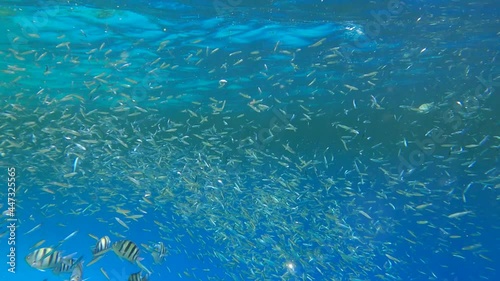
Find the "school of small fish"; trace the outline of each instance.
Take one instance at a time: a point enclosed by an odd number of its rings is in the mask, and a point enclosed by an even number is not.
[[[103,256],[114,255],[138,267],[128,281],[164,280],[154,270],[163,266],[180,277],[204,280],[192,267],[176,271],[168,255],[184,253],[190,257],[222,265],[227,280],[444,280],[439,270],[455,262],[474,269],[481,260],[481,277],[498,274],[494,259],[500,226],[486,222],[499,221],[500,181],[498,103],[492,85],[485,86],[483,73],[494,73],[496,68],[486,63],[477,69],[475,59],[460,55],[472,52],[469,47],[458,50],[439,46],[428,33],[426,50],[408,46],[396,51],[388,47],[392,63],[380,63],[372,52],[357,50],[348,60],[335,33],[345,29],[347,35],[361,27],[348,23],[338,29],[327,23],[302,31],[269,25],[269,31],[286,32],[286,36],[265,36],[265,29],[228,25],[208,34],[186,20],[178,25],[157,22],[154,14],[135,16],[125,10],[102,10],[73,6],[92,19],[79,21],[73,27],[77,32],[57,28],[72,12],[60,5],[60,15],[39,31],[11,32],[9,45],[1,50],[0,167],[14,166],[18,171],[17,205],[30,216],[19,217],[19,236],[28,238],[50,229],[46,221],[89,218],[110,231],[99,238],[88,228],[70,229],[63,223],[57,224],[57,232],[71,233],[49,243],[51,236],[37,242],[22,256],[34,270],[49,270],[72,281],[110,279],[108,266],[101,264]],[[431,71],[417,74],[428,86],[405,80],[409,72],[445,62],[451,77],[435,76]],[[96,240],[92,248],[66,255],[65,246],[81,234]],[[145,29],[158,30],[162,35],[147,37],[129,22],[144,21]],[[144,231],[158,238],[154,241],[129,240],[129,234]],[[103,276],[85,276],[85,269],[96,264]],[[441,260],[440,265],[421,257],[422,251]],[[184,248],[185,239],[198,246],[197,253]],[[444,21],[439,17],[425,20],[430,25],[441,25]],[[205,20],[204,26],[216,26],[219,20]],[[407,276],[417,268],[420,276]],[[94,27],[92,20],[104,23]],[[208,274],[209,267],[199,270]]]

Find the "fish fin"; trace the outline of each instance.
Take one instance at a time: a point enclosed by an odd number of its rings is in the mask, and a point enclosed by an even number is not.
[[[110,251],[111,250],[113,249],[110,248],[106,249],[94,255],[97,256],[101,256]]]
[[[141,269],[145,271],[150,275],[153,273],[143,265],[142,264],[138,259],[136,262],[136,263]]]
[[[93,264],[95,263],[103,257],[103,255],[99,255],[101,256],[94,256],[92,260],[86,265],[88,267]]]
[[[82,265],[84,261],[83,260],[83,256],[84,255],[80,256],[77,260],[73,262],[73,264],[71,268],[72,269],[77,266],[81,261]]]
[[[67,260],[65,261],[72,259],[73,257],[74,256],[78,253],[76,252],[73,253],[69,255],[65,255],[67,256],[62,257],[62,260]]]

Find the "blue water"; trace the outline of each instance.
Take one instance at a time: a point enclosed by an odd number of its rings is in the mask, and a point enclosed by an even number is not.
[[[126,238],[140,246],[142,262],[151,271],[150,280],[497,280],[499,265],[499,157],[500,131],[498,117],[500,80],[498,58],[499,5],[491,1],[237,1],[192,1],[47,1],[0,1],[1,44],[0,55],[0,166],[3,170],[2,211],[14,208],[13,214],[3,213],[0,248],[5,261],[0,280],[69,280],[70,273],[58,275],[30,267],[23,259],[41,239],[46,241],[36,248],[55,246],[65,255],[84,256],[84,279],[122,281],[141,269],[110,252],[90,267],[94,237],[110,236],[112,243]],[[163,264],[156,265],[145,245],[164,242],[169,252]],[[15,264],[7,264],[14,241]],[[7,183],[15,181],[16,190],[8,190]],[[13,222],[17,226],[12,232],[6,227]],[[58,243],[77,230],[75,236]]]

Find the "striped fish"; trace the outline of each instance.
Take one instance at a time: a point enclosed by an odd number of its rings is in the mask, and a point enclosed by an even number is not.
[[[61,273],[69,273],[73,271],[74,267],[82,261],[83,257],[82,255],[80,258],[76,259],[71,258],[65,259],[63,258],[61,262],[57,264],[55,268],[53,269],[53,273],[57,275]]]
[[[109,237],[105,236],[99,239],[94,247],[90,247],[93,255],[93,259],[87,264],[87,267],[95,263],[102,258],[104,254],[111,250],[111,241]]]
[[[108,236],[104,236],[98,240],[96,245],[94,246],[92,250],[92,254],[94,255],[94,258],[103,254],[110,250],[111,246],[111,241],[109,237]]]
[[[82,281],[83,269],[83,262],[80,262],[73,268],[72,273],[70,279],[70,281]]]
[[[121,258],[128,260],[130,262],[134,263],[138,261],[139,248],[136,244],[129,240],[122,240],[113,244],[112,248],[115,253]]]
[[[70,263],[71,257],[74,254],[68,255],[70,256],[63,257],[61,252],[57,251],[53,248],[41,248],[34,251],[27,255],[25,259],[28,264],[32,267],[42,271],[46,269],[52,269],[58,267],[62,263]]]
[[[137,273],[132,274],[129,276],[128,281],[146,281],[148,280],[147,276],[143,276],[142,277],[141,272],[137,272]]]
[[[160,264],[165,260],[167,253],[167,251],[163,243],[161,242],[158,243],[153,245],[151,255],[152,253],[153,259],[155,264]]]
[[[112,247],[113,251],[121,258],[125,259],[130,262],[133,263],[137,264],[141,269],[145,271],[149,274],[153,273],[152,272],[139,262],[143,259],[138,256],[139,252],[139,249],[137,245],[133,242],[129,240],[122,240],[113,244]]]
[[[25,258],[26,262],[32,267],[41,270],[49,269],[57,267],[61,263],[63,259],[62,252],[58,251],[53,248],[40,248],[27,255]]]

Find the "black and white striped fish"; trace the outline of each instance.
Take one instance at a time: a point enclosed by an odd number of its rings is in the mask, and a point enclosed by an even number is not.
[[[115,253],[121,258],[125,259],[133,263],[134,263],[138,260],[139,256],[139,249],[137,245],[133,242],[129,240],[122,240],[113,244],[112,248]]]
[[[105,253],[111,249],[111,241],[109,237],[108,236],[104,236],[98,240],[96,244],[93,248],[92,251],[92,255],[93,253],[94,257],[99,256]]]
[[[83,271],[83,261],[79,262],[74,267],[72,271],[71,278],[70,276],[70,281],[82,281]]]
[[[167,250],[162,241],[158,243],[153,245],[153,249],[151,255],[152,253],[153,259],[155,264],[161,264],[165,259],[167,255]]]
[[[104,254],[111,250],[111,241],[109,237],[107,236],[103,236],[105,237],[101,237],[97,242],[96,245],[91,248],[92,253],[93,255],[93,259],[86,265],[89,266],[93,264],[103,257]]]
[[[61,262],[57,264],[55,268],[53,268],[53,273],[57,275],[61,273],[69,273],[73,271],[74,267],[82,261],[83,257],[82,255],[80,258],[76,259],[70,258]]]
[[[139,257],[139,247],[133,242],[129,240],[120,240],[122,241],[115,242],[112,246],[113,251],[121,258],[125,259],[130,262],[133,263],[137,264],[142,270],[144,270],[150,274],[151,274],[151,271],[141,264],[139,261],[143,259]]]
[[[63,257],[61,252],[56,250],[53,248],[48,247],[46,248],[41,248],[34,251],[29,254],[25,257],[26,262],[32,267],[42,271],[46,269],[51,269],[57,267],[61,263],[69,263],[69,260],[71,260],[71,256]]]
[[[148,279],[147,274],[146,276],[142,276],[141,273],[143,272],[136,272],[138,273],[134,273],[129,276],[128,281],[147,281]]]

